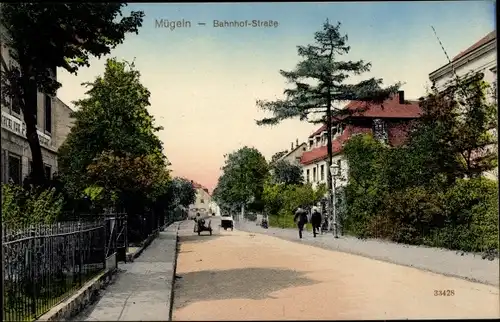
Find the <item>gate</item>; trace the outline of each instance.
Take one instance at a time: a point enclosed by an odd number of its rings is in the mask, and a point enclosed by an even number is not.
[[[122,213],[120,214],[107,214],[105,219],[106,223],[106,248],[105,252],[108,265],[114,265],[116,268],[119,261],[126,261],[126,254],[128,250],[127,225],[127,215]]]

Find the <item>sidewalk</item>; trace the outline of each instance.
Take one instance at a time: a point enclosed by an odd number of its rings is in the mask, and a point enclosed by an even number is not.
[[[174,223],[165,229],[143,252],[133,263],[119,264],[119,271],[114,282],[106,288],[98,301],[79,314],[73,321],[163,321],[170,320],[171,309],[172,281],[174,277],[174,266],[176,254],[178,223]]]
[[[499,258],[492,261],[483,259],[480,255],[468,254],[445,249],[399,244],[372,239],[362,240],[348,236],[343,236],[336,239],[329,233],[313,238],[312,232],[305,232],[303,240],[299,240],[297,230],[291,229],[283,229],[271,227],[264,229],[252,222],[241,220],[236,225],[237,229],[249,232],[265,234],[330,250],[344,252],[401,265],[413,267],[436,273],[460,278],[476,282],[497,286],[499,285]]]

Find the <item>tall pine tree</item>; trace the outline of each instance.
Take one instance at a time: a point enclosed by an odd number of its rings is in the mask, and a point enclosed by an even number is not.
[[[340,122],[345,116],[361,110],[334,109],[334,102],[342,102],[355,100],[370,103],[381,103],[399,90],[401,83],[383,88],[383,79],[371,78],[355,84],[347,84],[346,82],[351,75],[358,75],[370,71],[372,63],[367,63],[362,60],[354,62],[339,60],[341,56],[349,53],[351,47],[347,45],[348,36],[340,33],[340,21],[335,25],[330,24],[327,18],[321,31],[316,32],[314,36],[314,43],[304,46],[298,46],[298,54],[302,59],[293,71],[286,71],[280,70],[281,75],[290,83],[296,86],[284,90],[285,98],[274,101],[257,100],[257,105],[260,109],[271,112],[274,116],[256,121],[258,125],[274,125],[286,119],[295,118],[313,123],[321,123],[326,125],[328,138],[327,143],[328,159],[327,157],[328,207],[331,216],[332,210],[333,195],[330,168],[332,161],[332,121]]]

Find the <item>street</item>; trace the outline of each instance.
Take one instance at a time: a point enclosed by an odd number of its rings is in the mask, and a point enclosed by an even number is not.
[[[215,231],[213,236],[204,235],[198,236],[193,233],[193,221],[181,223],[179,234],[179,247],[174,295],[173,320],[260,320],[355,319],[499,318],[499,294],[498,287],[476,283],[345,253],[337,252],[261,234],[238,231]],[[214,218],[211,226],[217,227],[218,220]]]

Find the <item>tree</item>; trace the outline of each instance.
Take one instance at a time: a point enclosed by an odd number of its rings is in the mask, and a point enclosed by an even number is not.
[[[293,71],[280,71],[281,75],[286,78],[288,82],[294,84],[295,88],[289,88],[284,91],[285,98],[274,101],[257,100],[257,105],[260,109],[271,112],[274,116],[256,121],[258,125],[273,125],[290,118],[297,118],[314,123],[321,123],[326,125],[327,133],[327,183],[329,195],[328,202],[330,213],[332,210],[333,194],[331,182],[330,167],[332,163],[332,121],[341,122],[347,115],[362,111],[356,110],[337,109],[333,111],[333,103],[355,100],[370,103],[381,103],[391,95],[397,92],[402,84],[398,83],[382,89],[383,79],[371,78],[355,84],[345,84],[350,75],[359,75],[370,70],[372,65],[361,60],[356,62],[338,60],[339,56],[349,53],[350,48],[347,44],[348,36],[340,34],[340,22],[333,26],[327,19],[321,31],[316,32],[314,37],[315,43],[311,45],[298,46],[298,54],[302,59]]]
[[[175,200],[174,204],[184,206],[182,207],[187,207],[195,202],[196,198],[196,190],[193,185],[189,180],[182,178],[174,178],[172,181],[170,186],[172,195],[174,196]]]
[[[150,92],[140,83],[140,74],[135,68],[133,63],[119,62],[115,59],[107,59],[104,74],[91,83],[84,84],[89,88],[86,98],[74,102],[78,109],[74,114],[75,122],[66,140],[59,150],[59,171],[69,193],[76,198],[81,197],[84,191],[91,187],[94,195],[98,191],[103,191],[108,194],[114,191],[120,191],[119,201],[123,204],[140,206],[139,200],[152,200],[162,192],[168,179],[167,160],[163,153],[162,143],[155,133],[162,128],[154,126],[154,119],[148,111]]]
[[[287,185],[295,184],[293,185],[299,185],[303,183],[303,179],[302,168],[298,165],[292,164],[285,160],[280,160],[271,166],[272,172],[272,178],[275,183],[281,183]]]
[[[257,149],[246,146],[230,154],[226,157],[225,164],[222,169],[223,173],[219,179],[213,194],[216,201],[220,204],[225,204],[231,207],[244,207],[250,203],[261,200],[262,196],[264,182],[268,174],[268,165],[263,155]]]
[[[75,75],[80,67],[89,66],[90,56],[100,57],[109,53],[111,49],[122,43],[127,33],[133,32],[137,33],[144,16],[143,12],[131,12],[130,16],[122,17],[118,22],[116,18],[122,15],[121,10],[127,4],[121,3],[68,3],[64,4],[28,3],[4,3],[1,8],[0,21],[7,35],[6,43],[12,64],[8,64],[2,56],[2,73],[1,81],[4,104],[9,104],[5,99],[11,102],[22,112],[26,128],[26,134],[32,155],[33,166],[31,175],[34,184],[40,185],[45,182],[45,176],[40,144],[36,128],[37,102],[37,91],[54,97],[61,84],[56,80],[56,68],[60,67]]]

